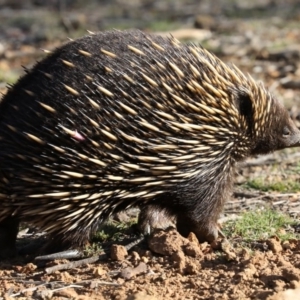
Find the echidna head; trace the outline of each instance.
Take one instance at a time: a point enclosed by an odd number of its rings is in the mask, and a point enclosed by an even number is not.
[[[288,147],[295,147],[300,146],[300,131],[296,126],[294,123],[287,114],[287,111],[286,113],[286,119],[288,119],[288,122],[285,122],[288,124],[283,124],[282,128],[281,137],[279,137],[279,142],[280,142],[279,146],[283,148]]]
[[[300,146],[300,130],[299,130],[291,119],[287,111],[282,107],[282,109],[277,118],[275,118],[276,120],[273,125],[273,133],[272,131],[274,142],[274,146],[275,150],[284,149],[284,148]]]
[[[258,131],[262,134],[257,136],[256,146],[253,150],[252,154],[262,154],[290,147],[296,147],[300,146],[300,130],[296,126],[290,117],[287,111],[281,103],[281,102],[273,98],[269,99],[271,105],[268,105],[269,109],[268,116],[264,115],[266,119],[258,125],[262,125],[262,129]]]

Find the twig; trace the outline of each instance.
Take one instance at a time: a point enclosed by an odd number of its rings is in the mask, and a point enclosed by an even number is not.
[[[80,260],[64,264],[57,265],[52,267],[46,268],[45,271],[48,274],[50,274],[54,272],[60,270],[64,270],[79,267],[79,266],[91,263],[94,263],[101,260],[107,259],[107,255],[105,253],[101,253],[101,254],[87,258]]]
[[[98,255],[92,256],[93,257],[86,258],[76,261],[64,264],[57,265],[52,267],[46,268],[45,271],[48,274],[52,273],[59,270],[64,270],[78,267],[85,264],[94,263],[100,260],[102,260],[107,259],[107,255],[103,252]],[[144,240],[146,238],[143,236],[141,236],[129,244],[125,246],[125,247],[127,251],[129,250]],[[55,256],[58,254],[56,253],[53,255]],[[38,257],[39,259],[42,257]]]
[[[41,261],[42,260],[50,260],[61,259],[65,259],[78,258],[83,257],[83,253],[77,250],[67,250],[65,251],[59,252],[47,255],[39,256],[35,257],[35,260]]]
[[[85,280],[78,283],[81,284],[93,284],[93,286],[98,285],[114,286],[118,287],[122,285],[121,284],[113,282],[101,281],[92,279],[90,280]]]

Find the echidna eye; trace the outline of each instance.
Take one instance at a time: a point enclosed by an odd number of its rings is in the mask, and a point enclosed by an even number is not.
[[[288,137],[290,134],[291,133],[288,127],[286,125],[283,129],[283,137]]]

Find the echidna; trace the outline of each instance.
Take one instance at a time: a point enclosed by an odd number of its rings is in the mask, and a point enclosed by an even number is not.
[[[2,255],[10,253],[14,246],[19,221],[29,222],[48,232],[52,239],[50,243],[64,247],[83,245],[101,222],[113,213],[134,206],[140,206],[146,219],[141,222],[155,227],[155,218],[151,214],[175,217],[182,231],[194,231],[199,239],[214,240],[217,236],[217,220],[231,189],[234,165],[239,161],[249,156],[300,145],[300,134],[281,103],[277,100],[260,84],[234,67],[226,64],[200,46],[180,44],[175,38],[164,38],[135,31],[110,31],[105,33],[92,34],[66,44],[41,61],[10,89],[0,104],[0,241]]]

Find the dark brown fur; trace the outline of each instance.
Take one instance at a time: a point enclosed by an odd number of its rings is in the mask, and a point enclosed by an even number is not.
[[[151,216],[151,211],[176,221],[182,232],[194,231],[200,239],[214,240],[217,235],[216,223],[225,201],[229,197],[235,163],[249,156],[300,145],[300,135],[283,106],[261,86],[235,68],[228,66],[200,47],[180,44],[174,39],[146,35],[138,31],[123,32],[113,31],[84,37],[61,47],[39,63],[11,88],[0,105],[0,241],[2,254],[8,254],[14,245],[18,221],[29,222],[49,232],[52,244],[66,247],[83,245],[98,226],[111,214],[135,205],[145,208],[150,205],[150,209],[143,212],[145,216],[143,228],[155,226],[157,218]],[[6,235],[7,227],[12,230]]]

